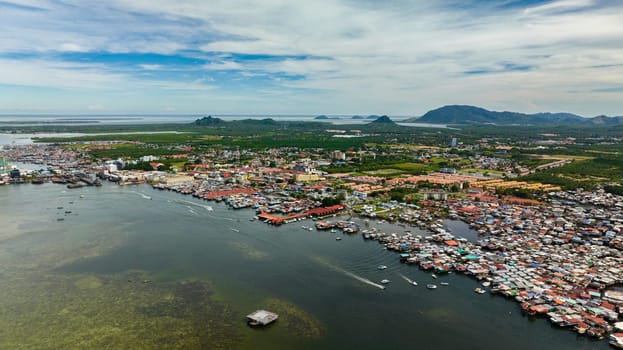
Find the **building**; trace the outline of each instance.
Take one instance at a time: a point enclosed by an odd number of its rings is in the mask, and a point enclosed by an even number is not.
[[[343,152],[339,150],[334,150],[336,151],[331,152],[331,159],[336,160],[345,160],[346,158],[346,154]]]
[[[319,175],[317,174],[297,174],[296,177],[295,176],[297,182],[306,182],[319,181],[320,179]]]
[[[425,191],[427,192],[423,192],[424,200],[440,200],[444,201],[447,200],[447,193],[443,191]]]
[[[452,137],[449,142],[449,146],[452,147],[456,147],[458,144],[457,138],[456,137]]]
[[[21,176],[20,170],[16,168],[14,168],[9,172],[9,176],[14,179],[20,178]]]
[[[457,172],[457,170],[453,168],[440,168],[439,171],[440,173],[449,174],[456,174]]]

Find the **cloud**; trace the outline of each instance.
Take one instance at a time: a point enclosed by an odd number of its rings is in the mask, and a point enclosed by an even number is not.
[[[162,65],[158,64],[140,64],[138,65],[141,69],[148,70],[159,70],[163,68]]]
[[[282,113],[284,108],[295,108],[288,112],[315,113],[318,108],[327,113],[348,113],[419,114],[443,104],[466,103],[497,109],[530,111],[565,109],[572,101],[579,114],[618,113],[620,96],[614,92],[596,97],[599,90],[623,80],[623,26],[623,4],[612,1],[571,0],[441,1],[416,2],[405,0],[386,1],[322,0],[294,3],[285,0],[237,1],[215,0],[211,1],[117,0],[106,2],[70,0],[66,2],[31,0],[17,3],[0,1],[0,59],[0,84],[21,84],[62,89],[123,90],[144,89],[157,99],[174,91],[187,93],[184,104],[199,111],[209,105],[230,113],[244,112],[233,108],[242,108],[259,113]],[[230,101],[251,101],[246,104],[234,104]],[[207,92],[214,100],[205,99]]]
[[[60,47],[60,51],[73,52],[87,52],[90,51],[86,48],[78,44],[72,43],[62,43]]]

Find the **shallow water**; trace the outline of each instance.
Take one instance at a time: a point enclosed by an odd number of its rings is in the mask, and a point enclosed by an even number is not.
[[[518,305],[502,297],[472,293],[478,282],[463,275],[452,274],[433,280],[428,273],[399,262],[397,254],[384,250],[378,242],[364,240],[358,235],[302,230],[301,225],[312,226],[310,221],[276,227],[249,220],[253,215],[251,210],[230,211],[222,205],[143,186],[121,187],[109,184],[99,188],[67,189],[59,184],[0,186],[0,222],[4,223],[0,243],[0,349],[83,348],[226,348],[369,349],[411,347],[422,349],[609,349],[606,341],[595,342],[571,332],[552,328],[545,319],[532,320],[521,316]],[[246,326],[243,317],[259,307],[279,312],[281,319],[266,329],[252,329]],[[378,227],[388,233],[410,231],[425,234],[413,228],[368,222],[367,227]],[[383,279],[391,280],[384,291],[362,280],[378,283]],[[427,290],[425,284],[449,282],[435,290]],[[418,282],[418,286],[410,285],[401,275]],[[388,266],[383,272],[376,269],[380,263]]]

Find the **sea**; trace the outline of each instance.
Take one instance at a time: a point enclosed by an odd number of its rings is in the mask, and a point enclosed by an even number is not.
[[[275,227],[255,220],[253,209],[231,210],[224,205],[142,185],[120,186],[106,182],[102,187],[67,188],[61,184],[0,185],[0,349],[401,349],[608,349],[607,341],[596,341],[567,330],[553,327],[547,320],[523,317],[516,302],[497,295],[473,293],[479,282],[462,274],[451,274],[432,279],[430,273],[400,262],[397,254],[386,250],[377,242],[363,239],[361,234],[345,235],[340,232],[316,231],[312,219]],[[364,229],[376,228],[387,233],[428,234],[418,228],[352,217]],[[279,320],[265,328],[250,328],[244,317],[259,308],[279,313]],[[474,240],[477,234],[461,221],[450,221],[446,223],[456,235]],[[390,280],[385,289],[378,288],[382,279]],[[427,283],[437,283],[438,289],[426,289]],[[376,269],[379,264],[387,265],[385,270]],[[417,287],[406,280],[417,281]]]
[[[207,115],[54,115],[50,114],[30,115],[18,115],[0,114],[0,127],[5,126],[34,126],[57,125],[72,125],[76,126],[89,125],[125,125],[148,124],[161,124],[168,123],[177,124],[190,123]],[[330,119],[316,120],[316,116],[310,115],[211,115],[227,121],[247,119],[260,119],[271,118],[278,121],[313,121],[336,125],[365,124],[375,119],[353,119],[352,116],[341,115],[331,116]],[[442,124],[418,123],[405,123],[403,121],[411,117],[408,116],[390,116],[391,119],[401,125],[407,126],[431,128],[447,128],[447,126]]]

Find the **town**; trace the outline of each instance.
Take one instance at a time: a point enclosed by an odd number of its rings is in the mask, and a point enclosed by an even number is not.
[[[611,191],[612,184],[600,184],[590,189],[570,189],[554,184],[523,180],[520,176],[565,166],[575,161],[572,157],[543,157],[542,161],[522,163],[508,156],[514,145],[497,145],[484,151],[483,146],[459,144],[455,137],[444,146],[372,145],[349,149],[282,147],[261,149],[223,148],[205,148],[200,151],[189,145],[168,146],[167,151],[137,141],[75,141],[5,146],[0,152],[1,185],[57,183],[70,189],[86,186],[101,186],[103,182],[124,186],[148,185],[158,190],[172,191],[223,204],[233,209],[250,208],[249,220],[272,225],[287,225],[313,217],[314,223],[303,228],[362,235],[363,239],[378,241],[384,249],[395,251],[397,260],[431,272],[431,276],[453,273],[467,274],[482,282],[477,292],[498,294],[515,301],[527,317],[545,317],[557,326],[600,339],[607,338],[613,346],[623,348],[623,322],[619,322],[623,309],[623,292],[612,288],[623,284],[623,197]],[[386,232],[365,228],[347,220],[335,220],[336,214],[395,223],[403,232]],[[457,235],[444,225],[444,220],[462,220],[479,235],[477,240],[469,240]],[[97,151],[118,149],[122,147],[140,147],[143,151],[135,156],[96,157]],[[410,227],[425,229],[429,235],[412,234]],[[390,165],[374,167],[368,165],[385,163]],[[19,168],[21,164],[29,164],[29,169]],[[364,161],[370,170],[363,170]]]

